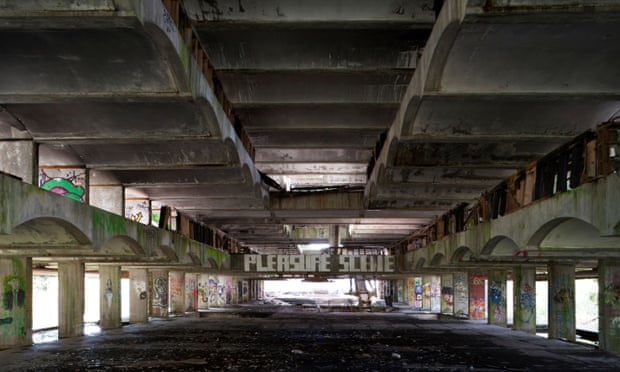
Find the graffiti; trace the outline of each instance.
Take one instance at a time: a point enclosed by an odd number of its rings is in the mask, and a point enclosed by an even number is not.
[[[185,298],[183,292],[184,284],[184,279],[185,275],[180,272],[170,272],[169,277],[169,299],[171,311],[175,313],[184,311],[185,307],[184,304]]]
[[[15,308],[19,308],[24,307],[25,303],[26,296],[25,285],[25,281],[22,277],[15,275],[11,275],[4,278],[3,283],[3,306],[6,311],[11,311]]]
[[[13,318],[12,317],[9,317],[5,318],[0,318],[0,325],[8,325],[12,323],[13,322]]]
[[[84,175],[83,170],[73,170],[67,171],[63,176],[53,177],[48,175],[48,172],[54,171],[54,169],[48,169],[47,171],[41,168],[39,178],[39,187],[44,190],[68,197],[70,199],[81,202],[85,202]],[[57,173],[62,171],[56,170]],[[83,173],[77,173],[81,171]]]
[[[455,315],[462,317],[466,317],[469,313],[468,302],[468,294],[467,277],[465,273],[455,273],[453,276],[453,281],[454,285],[453,289],[454,293],[454,311]]]
[[[620,298],[620,285],[612,283],[607,283],[604,288],[602,293],[604,304],[616,307]]]
[[[92,216],[93,224],[95,228],[98,228],[104,231],[110,235],[126,235],[127,233],[125,226],[125,221],[123,217],[106,212],[95,209],[93,209]]]
[[[186,311],[195,311],[197,307],[197,291],[196,280],[194,275],[186,275],[185,283],[186,305]]]
[[[570,289],[566,288],[561,288],[554,294],[553,299],[555,302],[564,305],[569,305],[573,297],[572,291]]]
[[[108,279],[106,282],[105,290],[103,295],[107,310],[109,311],[112,305],[112,301],[114,296],[113,294],[112,285],[112,280]]]
[[[444,286],[441,290],[442,299],[443,299],[445,305],[450,307],[453,306],[454,302],[453,295],[453,288],[451,287]]]
[[[148,224],[148,217],[150,214],[150,202],[147,200],[139,200],[125,199],[125,217],[139,223]]]
[[[168,303],[168,283],[167,278],[159,277],[153,280],[153,306],[167,307]]]
[[[421,309],[423,306],[423,293],[422,278],[418,277],[414,278],[414,307]]]
[[[485,315],[486,306],[485,301],[485,276],[480,274],[470,274],[470,285],[469,289],[470,295],[470,319],[484,319]]]
[[[491,304],[493,308],[493,319],[497,322],[502,322],[506,318],[505,305],[505,299],[504,295],[505,289],[501,282],[492,281],[490,285],[489,293],[489,297]]]
[[[533,287],[526,283],[521,289],[520,300],[520,304],[519,306],[521,310],[521,320],[526,323],[530,323],[532,320],[535,314],[536,303],[534,294]]]

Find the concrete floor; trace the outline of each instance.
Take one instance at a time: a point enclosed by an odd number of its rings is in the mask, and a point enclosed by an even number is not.
[[[589,346],[549,339],[471,321],[422,319],[414,314],[392,313],[320,313],[288,309],[284,311],[257,311],[208,313],[206,317],[174,318],[167,320],[153,320],[147,324],[136,324],[87,336],[48,342],[27,347],[0,351],[0,371],[116,370],[123,371],[177,370],[196,371],[245,371],[249,370],[272,371],[387,371],[416,370],[452,371],[541,370],[572,370],[603,371],[620,370],[620,359]]]

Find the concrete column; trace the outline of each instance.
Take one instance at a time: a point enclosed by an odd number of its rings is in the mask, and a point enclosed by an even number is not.
[[[118,215],[124,216],[125,212],[124,203],[124,191],[123,187],[113,174],[109,172],[89,169],[88,172],[89,185],[88,189],[89,195],[89,204]]]
[[[485,293],[485,275],[480,273],[470,272],[469,275],[469,319],[476,320],[481,320],[485,319],[486,302]]]
[[[151,290],[151,299],[150,314],[154,317],[168,317],[169,297],[169,274],[168,270],[150,270],[149,274],[152,292]]]
[[[32,258],[25,258],[14,257],[12,258],[0,258],[0,349],[32,344]]]
[[[117,328],[121,326],[121,304],[120,299],[121,289],[120,281],[121,273],[120,266],[99,266],[100,292],[101,296],[100,303],[100,327],[103,329]]]
[[[575,263],[564,263],[552,262],[549,266],[549,294],[548,298],[549,308],[548,314],[549,334],[549,338],[554,338],[565,339],[571,341],[575,341],[576,335],[575,312],[575,300],[574,296],[575,286]]]
[[[170,312],[174,314],[183,314],[185,311],[185,272],[179,271],[169,271],[169,304]]]
[[[83,326],[85,299],[85,274],[84,263],[80,261],[71,261],[67,262],[58,262],[58,293],[59,297],[58,304],[58,328],[59,338],[81,336],[83,333]]]
[[[143,323],[148,322],[148,274],[146,269],[129,269],[130,288],[129,295],[130,315],[129,319],[130,323]]]
[[[454,315],[461,318],[469,318],[469,291],[468,274],[464,272],[453,273],[454,303]]]
[[[37,145],[30,139],[25,138],[22,140],[0,141],[0,153],[4,155],[3,160],[0,164],[0,171],[18,177],[25,183],[34,184],[37,177],[38,158]],[[19,132],[15,128],[14,132]],[[21,137],[19,133],[17,138]]]
[[[518,266],[513,269],[514,293],[513,292],[514,301],[514,314],[513,329],[522,331],[533,334],[536,334],[536,272],[535,267],[522,266]]]
[[[606,260],[599,260],[598,270],[599,276],[599,343],[601,349],[620,356],[620,260]]]
[[[197,273],[185,273],[185,300],[184,305],[185,311],[198,311],[198,296],[197,277]]]
[[[453,274],[442,274],[441,277],[441,313],[450,315],[454,315],[454,295]]]
[[[506,327],[507,325],[507,312],[506,289],[507,284],[506,271],[501,269],[493,269],[489,271],[488,278],[488,297],[487,301],[488,305],[488,324]]]

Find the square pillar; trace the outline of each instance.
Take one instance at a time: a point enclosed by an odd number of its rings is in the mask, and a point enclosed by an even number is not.
[[[185,276],[185,304],[184,302],[185,311],[193,312],[198,310],[198,296],[197,277],[197,273],[186,273]]]
[[[532,334],[536,334],[536,271],[535,267],[522,266],[518,266],[513,269],[514,292],[513,294],[514,298],[513,307],[514,314],[513,329],[525,332]]]
[[[485,275],[480,273],[470,272],[469,275],[469,319],[474,320],[481,320],[485,319],[486,304],[485,291]]]
[[[442,274],[441,277],[441,313],[450,315],[454,315],[454,297],[453,274]]]
[[[16,140],[0,141],[0,153],[3,154],[3,160],[0,164],[0,171],[9,174],[13,175],[19,178],[24,182],[30,184],[34,184],[37,179],[38,149],[37,144],[26,136],[25,131],[23,137]],[[22,137],[20,134],[16,137]]]
[[[463,272],[453,273],[454,306],[454,315],[461,318],[469,318],[469,291],[468,274]]]
[[[576,335],[575,306],[575,299],[574,295],[575,289],[575,263],[566,263],[552,262],[549,266],[549,306],[548,318],[549,330],[549,338],[565,339],[569,341],[575,341]]]
[[[601,349],[620,356],[620,260],[612,260],[606,259],[604,260],[599,260],[598,268],[599,278],[599,345]]]
[[[507,312],[506,289],[507,284],[506,271],[501,269],[491,269],[488,274],[488,297],[487,301],[488,305],[488,324],[506,327],[507,325]]]
[[[103,329],[117,328],[121,326],[121,301],[120,303],[121,288],[120,281],[121,273],[120,266],[113,265],[113,266],[99,266],[100,292],[101,296],[100,305],[100,327]]]
[[[71,261],[67,262],[58,262],[58,269],[58,334],[59,338],[73,337],[83,335],[83,325],[85,301],[85,272],[84,263],[80,261]]]
[[[148,274],[146,269],[130,269],[129,272],[130,285],[129,298],[130,314],[129,319],[130,323],[144,323],[148,322]]]
[[[170,312],[174,314],[183,314],[185,311],[185,272],[179,271],[169,271],[169,304]]]
[[[169,274],[168,270],[149,270],[151,289],[151,301],[150,312],[151,316],[164,318],[168,316],[169,302]]]
[[[0,258],[0,349],[32,344],[32,259],[30,258],[12,257],[14,258]]]

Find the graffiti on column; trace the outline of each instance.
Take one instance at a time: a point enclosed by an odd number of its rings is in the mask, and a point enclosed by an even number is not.
[[[505,303],[505,287],[502,282],[491,281],[489,291],[490,302],[493,320],[497,323],[500,323],[506,320]]]
[[[167,278],[162,277],[158,277],[153,280],[153,306],[168,307],[168,282]]]
[[[485,276],[481,274],[471,274],[470,277],[469,287],[470,297],[470,306],[469,311],[470,319],[476,320],[480,320],[485,318]]]
[[[125,199],[125,217],[137,222],[144,224],[148,224],[149,217],[150,213],[150,204],[148,200],[140,199],[142,200]]]
[[[466,317],[469,313],[468,302],[468,286],[467,275],[464,273],[456,273],[453,275],[454,295],[454,311],[455,315],[462,317]]]
[[[40,188],[69,198],[81,202],[85,202],[85,171],[82,169],[72,169],[40,168],[39,179],[39,186]]]
[[[431,284],[430,288],[431,292],[431,305],[430,307],[432,312],[440,312],[441,308],[441,280],[439,276],[435,275],[431,277]]]
[[[609,324],[607,331],[608,337],[613,338],[617,338],[620,334],[620,273],[616,272],[606,274],[603,280],[603,288],[602,292],[603,308],[604,316],[600,318]]]
[[[557,337],[570,337],[572,325],[574,321],[574,294],[570,284],[572,281],[572,277],[565,275],[561,275],[556,282],[557,286],[554,290],[551,300],[555,303],[554,309],[555,309],[553,316],[557,332]]]
[[[25,333],[25,327],[24,310],[26,299],[26,290],[24,277],[17,275],[10,275],[3,278],[2,283],[2,310],[0,313],[0,331],[14,335],[20,335]]]
[[[109,311],[111,308],[114,295],[113,292],[112,285],[112,281],[111,279],[107,279],[103,295],[105,304],[106,304],[106,309]]]
[[[454,298],[452,276],[447,276],[442,278],[441,297],[442,297],[441,308],[441,312],[446,313],[452,313],[454,308]]]
[[[169,277],[169,298],[171,311],[175,313],[179,313],[185,311],[185,306],[184,304],[185,298],[183,294],[184,282],[184,275],[179,272],[170,272]]]
[[[208,282],[208,302],[209,306],[220,306],[225,305],[226,301],[225,296],[224,286],[219,280],[219,278],[215,277],[209,277]]]
[[[421,309],[423,305],[423,297],[422,299],[423,293],[422,279],[421,277],[417,277],[415,278],[414,279],[414,307],[418,309]]]
[[[521,320],[525,323],[530,323],[535,315],[536,311],[536,305],[533,287],[528,283],[527,283],[521,287],[520,300],[520,315]]]
[[[185,275],[185,295],[186,299],[185,301],[186,311],[193,311],[197,310],[197,294],[196,275]]]
[[[427,276],[426,276],[424,277],[423,278],[423,286],[422,309],[426,310],[430,310],[431,308],[431,278]]]

